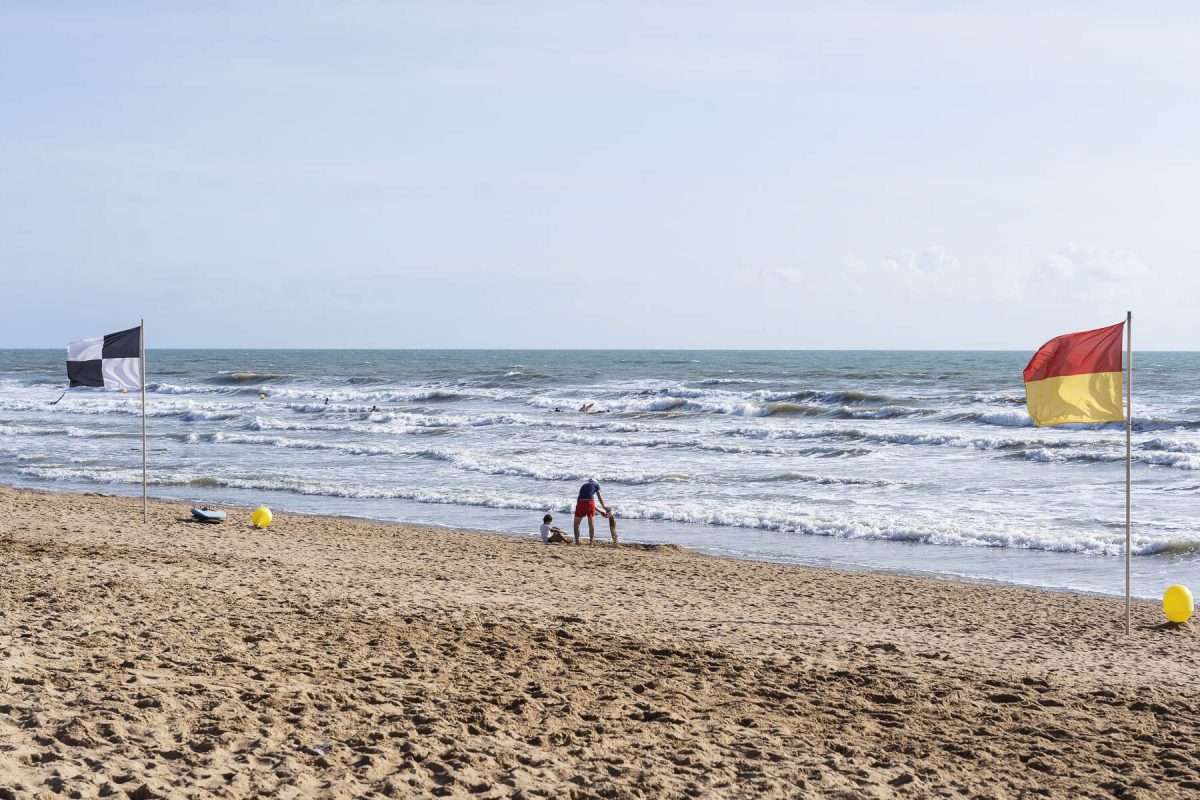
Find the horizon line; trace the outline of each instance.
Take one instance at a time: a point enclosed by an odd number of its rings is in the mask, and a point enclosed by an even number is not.
[[[877,347],[809,348],[713,347],[614,347],[610,348],[556,347],[252,347],[215,347],[173,346],[169,347],[146,347],[147,351],[281,351],[346,352],[369,351],[408,352],[679,352],[916,352],[943,353],[1004,353],[1035,352],[1037,347],[1007,348],[929,348]],[[0,347],[0,352],[65,350],[65,346],[44,347]],[[1200,349],[1141,349],[1133,352],[1146,353],[1197,353]]]

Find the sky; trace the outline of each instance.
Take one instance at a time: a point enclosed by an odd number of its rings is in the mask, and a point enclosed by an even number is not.
[[[1200,211],[1200,8],[1193,4],[870,2],[538,2],[24,3],[0,4],[0,347],[49,347],[146,322],[149,347],[895,348],[1031,350],[1057,334],[1116,323],[1133,310],[1135,349],[1200,350],[1197,218]]]

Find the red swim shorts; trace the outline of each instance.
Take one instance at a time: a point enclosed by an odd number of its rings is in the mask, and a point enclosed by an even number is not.
[[[585,517],[594,518],[596,511],[595,500],[577,500],[574,515],[577,518]]]

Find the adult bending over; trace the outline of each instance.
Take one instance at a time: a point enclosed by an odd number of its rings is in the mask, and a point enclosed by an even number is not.
[[[595,528],[594,518],[596,514],[596,506],[597,500],[604,510],[603,515],[607,516],[608,508],[602,497],[599,484],[593,479],[589,479],[580,489],[575,510],[573,530],[575,544],[580,544],[580,523],[583,518],[587,517],[589,536],[589,545],[594,544]]]

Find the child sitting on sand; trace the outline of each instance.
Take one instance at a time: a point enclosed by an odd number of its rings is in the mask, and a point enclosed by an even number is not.
[[[562,531],[556,527],[551,527],[552,515],[546,514],[543,519],[543,523],[540,528],[540,534],[543,544],[558,543],[566,543],[567,541]]]

